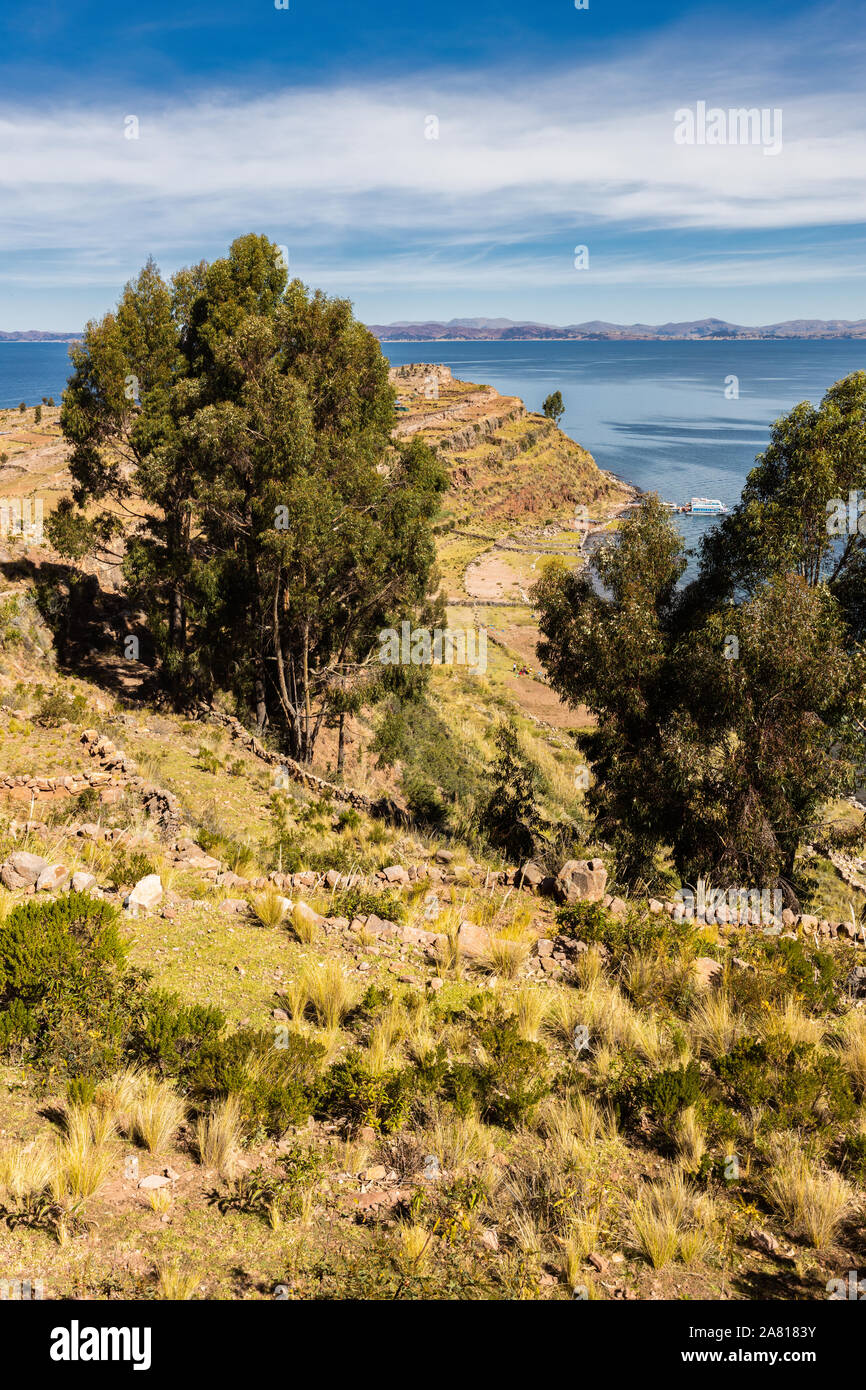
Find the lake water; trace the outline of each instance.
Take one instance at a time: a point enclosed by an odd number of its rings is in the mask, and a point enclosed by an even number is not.
[[[866,369],[866,344],[855,341],[584,342],[386,343],[382,348],[394,365],[417,361],[444,362],[457,377],[494,386],[499,392],[521,396],[529,409],[539,410],[547,394],[560,389],[566,410],[560,427],[592,453],[599,466],[648,491],[657,491],[663,500],[683,504],[696,495],[718,498],[730,508],[737,500],[756,455],[767,445],[771,422],[804,398],[816,403],[833,382],[855,370]],[[689,546],[694,545],[713,520],[678,516],[677,522]]]
[[[592,453],[599,465],[646,490],[656,490],[664,500],[682,503],[697,495],[716,497],[729,506],[736,502],[756,454],[766,446],[772,421],[802,399],[817,401],[835,380],[866,365],[866,344],[853,341],[788,341],[636,342],[493,342],[385,343],[382,349],[394,365],[423,360],[447,363],[457,377],[492,385],[503,393],[522,397],[530,409],[539,410],[546,395],[559,388],[566,404],[562,428]],[[0,405],[35,404],[45,395],[59,399],[69,372],[66,343],[0,343]],[[693,544],[711,521],[678,517],[688,544]]]

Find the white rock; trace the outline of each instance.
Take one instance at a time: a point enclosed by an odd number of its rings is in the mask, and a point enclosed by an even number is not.
[[[94,887],[96,883],[96,879],[94,875],[85,871],[76,871],[72,877],[72,889],[77,892],[84,892]]]
[[[163,891],[161,880],[158,874],[151,874],[146,876],[136,884],[127,898],[124,905],[133,911],[140,908],[146,910],[155,906],[162,897]]]

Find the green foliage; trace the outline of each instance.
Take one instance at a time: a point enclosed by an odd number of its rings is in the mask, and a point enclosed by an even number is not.
[[[481,1052],[473,1063],[459,1063],[452,1066],[445,1080],[446,1090],[461,1111],[466,1111],[473,1104],[486,1122],[512,1128],[529,1121],[537,1105],[550,1090],[545,1047],[521,1037],[516,1018],[496,1010],[491,1018],[476,1025]]]
[[[679,956],[691,946],[695,928],[686,922],[676,923],[664,915],[654,915],[642,912],[636,907],[622,917],[610,913],[601,902],[582,901],[557,909],[556,919],[560,933],[588,943],[599,943],[609,950],[615,964],[619,964],[632,954],[651,951],[664,957]]]
[[[46,695],[41,699],[35,715],[36,722],[49,727],[56,727],[64,723],[82,724],[88,716],[88,703],[84,696],[77,692],[71,695],[59,688]]]
[[[147,519],[127,543],[124,571],[133,597],[145,604],[163,675],[177,700],[220,688],[262,711],[291,756],[309,762],[321,728],[369,693],[369,666],[382,628],[424,606],[435,558],[431,528],[447,478],[434,452],[419,438],[393,445],[394,395],[379,343],[353,315],[349,302],[307,292],[298,279],[288,283],[279,247],[253,233],[235,239],[227,256],[180,271],[166,284],[152,260],[125,289],[116,310],[90,325],[71,353],[74,371],[64,398],[60,424],[70,445],[74,506],[108,528],[113,509],[137,494]]]
[[[373,891],[358,887],[349,889],[339,890],[333,894],[330,914],[344,916],[350,919],[373,914],[385,920],[399,923],[405,921],[407,916],[407,907],[399,893],[393,889],[385,889],[381,891]]]
[[[668,1125],[680,1111],[696,1104],[700,1096],[700,1070],[697,1062],[693,1061],[683,1066],[661,1070],[647,1079],[643,1092],[643,1100],[652,1117],[661,1124]]]
[[[72,1108],[78,1107],[85,1108],[93,1102],[96,1093],[97,1079],[89,1076],[76,1076],[69,1080],[66,1087],[66,1095],[67,1105]]]
[[[378,726],[370,747],[382,767],[402,764],[401,788],[414,814],[433,827],[441,827],[458,800],[468,802],[480,795],[483,787],[481,772],[459,741],[453,728],[437,713],[423,693],[415,691],[410,694],[392,694],[385,699]]]
[[[414,1088],[411,1070],[392,1070],[382,1073],[373,1073],[365,1064],[359,1051],[352,1049],[345,1057],[331,1067],[322,1080],[317,1102],[317,1112],[330,1119],[345,1119],[353,1129],[369,1126],[379,1132],[388,1133],[401,1128],[407,1121],[411,1112]]]
[[[561,418],[564,413],[564,405],[561,392],[557,390],[546,397],[543,403],[542,409],[545,417],[552,420],[558,425]]]
[[[117,929],[117,911],[107,903],[83,893],[70,892],[50,901],[32,899],[12,909],[0,928],[0,1040],[6,1048],[19,1048],[38,1060],[79,1073],[97,1074],[120,1060],[141,984],[133,972],[125,972],[125,951]]]
[[[226,1193],[210,1195],[209,1201],[224,1215],[231,1210],[258,1216],[272,1226],[277,1226],[283,1220],[297,1216],[301,1213],[304,1189],[318,1182],[322,1175],[322,1160],[314,1150],[295,1143],[281,1159],[282,1175],[269,1173],[261,1166],[231,1182]]]
[[[587,573],[550,566],[534,589],[542,636],[538,650],[555,690],[571,704],[585,703],[596,717],[597,727],[579,737],[596,777],[586,796],[599,836],[614,849],[621,878],[653,882],[662,853],[669,848],[682,882],[706,876],[732,884],[792,885],[797,850],[806,829],[820,820],[824,803],[852,786],[856,757],[862,754],[862,721],[866,706],[866,653],[851,646],[840,605],[826,586],[810,585],[797,573],[774,568],[739,602],[706,584],[676,591],[686,563],[677,529],[656,498],[648,496],[618,530],[615,542],[592,555]]]
[[[218,1099],[233,1094],[239,1098],[244,1126],[250,1138],[262,1134],[280,1137],[289,1126],[303,1123],[313,1111],[317,1093],[317,1072],[324,1050],[321,1044],[287,1029],[273,1033],[243,1027],[232,1034],[206,1040],[181,1074],[198,1100]]]
[[[113,881],[120,886],[131,887],[143,878],[156,872],[155,866],[145,853],[138,851],[130,852],[123,848],[113,851],[110,862],[109,873]]]
[[[761,1106],[772,1113],[774,1128],[815,1130],[831,1122],[846,1122],[856,1109],[849,1079],[837,1056],[823,1052],[813,1044],[792,1042],[782,1035],[767,1039],[743,1038],[727,1054],[713,1062],[713,1069],[720,1084],[723,1097],[731,1106],[742,1113]]]
[[[491,788],[480,814],[480,824],[492,844],[513,859],[522,860],[532,855],[540,822],[537,800],[538,790],[538,772],[521,750],[517,730],[513,720],[508,720],[500,725],[495,735],[497,755],[489,772]]]
[[[186,1078],[195,1065],[201,1051],[217,1043],[225,1027],[226,1017],[218,1008],[209,1005],[185,1004],[178,995],[167,991],[155,990],[147,997],[141,1017],[130,1039],[129,1050],[132,1056],[165,1075]]]

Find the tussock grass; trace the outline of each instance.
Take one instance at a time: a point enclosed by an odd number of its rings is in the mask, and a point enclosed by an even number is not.
[[[131,1116],[131,1137],[153,1154],[167,1152],[171,1147],[177,1132],[185,1118],[185,1106],[170,1083],[147,1076],[141,1082],[133,1101]]]
[[[513,993],[508,1001],[513,1009],[521,1036],[529,1041],[536,1042],[539,1037],[547,1006],[547,1000],[545,994],[538,986],[526,985]]]
[[[156,1271],[157,1280],[156,1287],[156,1298],[162,1301],[189,1301],[193,1298],[199,1283],[199,1276],[195,1271],[181,1266],[177,1259],[165,1256],[157,1260]]]
[[[320,965],[306,963],[302,972],[303,987],[305,991],[308,1005],[312,1010],[320,1027],[330,1031],[337,1030],[357,1001],[358,987],[346,974],[337,960],[329,960]]]
[[[249,901],[252,911],[257,920],[267,929],[276,929],[280,927],[285,919],[289,902],[275,887],[269,887],[262,892],[250,896]]]
[[[843,1221],[854,1209],[857,1199],[854,1189],[840,1174],[823,1168],[815,1158],[803,1152],[796,1137],[788,1134],[777,1136],[771,1150],[771,1166],[762,1183],[762,1191],[768,1202],[779,1214],[791,1232],[802,1234],[815,1249],[822,1250],[831,1245]]]
[[[9,1145],[0,1150],[0,1192],[17,1204],[27,1204],[49,1186],[56,1170],[57,1160],[57,1144],[42,1139],[25,1146],[15,1144]]]
[[[742,1017],[733,1007],[729,993],[724,988],[707,993],[698,1000],[691,1011],[688,1022],[690,1036],[697,1052],[710,1060],[715,1060],[729,1052],[746,1031],[745,1023]]]
[[[196,1123],[196,1140],[200,1162],[205,1168],[214,1170],[226,1178],[231,1178],[234,1174],[237,1156],[242,1144],[242,1130],[240,1104],[236,1095],[231,1094],[222,1101],[214,1103],[207,1112],[199,1117]]]

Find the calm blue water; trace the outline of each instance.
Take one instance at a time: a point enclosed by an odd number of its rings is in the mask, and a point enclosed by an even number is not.
[[[68,354],[69,344],[52,342],[32,343],[0,342],[0,407],[6,408],[17,405],[22,401],[31,406],[38,404],[43,396],[52,397],[58,405],[71,369]]]
[[[431,360],[448,364],[456,375],[523,398],[530,409],[539,410],[546,395],[559,388],[565,402],[564,430],[592,453],[599,465],[669,501],[686,502],[693,494],[719,498],[729,506],[736,502],[755,457],[767,443],[771,421],[803,399],[817,400],[835,380],[866,365],[866,344],[850,341],[793,341],[587,343],[583,342],[391,343],[382,346],[392,364]],[[0,405],[36,404],[44,394],[59,401],[69,370],[66,343],[0,343]],[[692,545],[711,521],[679,517],[687,542]],[[727,377],[738,377],[738,398],[725,399]]]
[[[501,392],[521,396],[529,409],[539,410],[546,395],[559,388],[566,406],[561,428],[592,453],[599,465],[645,490],[656,490],[663,500],[684,503],[695,494],[718,498],[730,507],[738,498],[756,454],[766,446],[772,421],[806,398],[816,403],[833,382],[855,370],[866,369],[866,343],[792,340],[784,342],[587,342],[385,343],[382,348],[395,366],[416,360],[447,363],[457,377],[491,385]],[[712,522],[703,518],[676,518],[688,545],[693,546]],[[738,377],[739,398],[725,398],[726,377]]]

